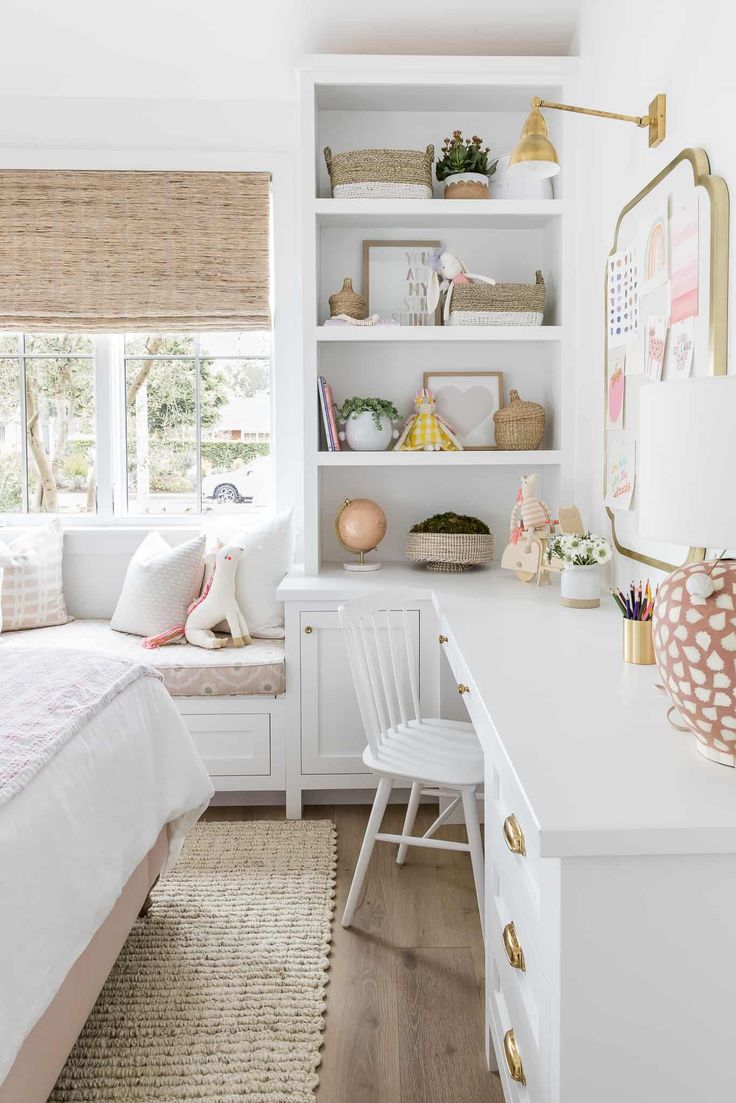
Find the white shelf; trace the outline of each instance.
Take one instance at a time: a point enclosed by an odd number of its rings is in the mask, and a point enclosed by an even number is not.
[[[408,326],[388,325],[371,327],[365,326],[316,326],[315,339],[319,342],[440,342],[462,342],[466,341],[487,342],[519,341],[534,342],[560,341],[562,337],[562,326],[545,325],[539,326]]]
[[[461,467],[476,466],[522,466],[527,467],[560,465],[562,453],[558,450],[508,451],[416,452],[391,451],[379,452],[319,452],[317,456],[318,467],[360,467],[457,466]]]
[[[373,227],[377,228],[443,226],[462,228],[532,229],[542,228],[564,213],[564,200],[456,200],[434,199],[423,200],[399,199],[327,199],[314,200],[314,211],[318,224],[346,227]]]

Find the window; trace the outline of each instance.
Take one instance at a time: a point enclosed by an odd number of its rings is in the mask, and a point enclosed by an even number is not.
[[[206,511],[259,512],[271,506],[271,476],[270,331],[191,334],[138,334],[119,336],[0,334],[0,512],[43,512],[100,516],[189,515]]]

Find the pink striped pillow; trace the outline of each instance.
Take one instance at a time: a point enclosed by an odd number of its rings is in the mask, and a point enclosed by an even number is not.
[[[27,530],[9,541],[0,540],[0,567],[2,571],[2,583],[0,593],[1,623],[3,631],[8,631],[64,624],[70,620],[64,599],[62,576],[63,534],[61,522],[57,519],[42,527]]]

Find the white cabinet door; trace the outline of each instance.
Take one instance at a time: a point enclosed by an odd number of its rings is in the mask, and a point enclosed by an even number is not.
[[[301,640],[300,658],[301,668],[301,749],[303,774],[346,774],[369,773],[361,760],[366,741],[354,690],[343,636],[337,611],[302,612],[300,616]],[[408,613],[412,636],[412,648],[415,659],[415,676],[421,692],[420,671],[420,614],[417,609]]]

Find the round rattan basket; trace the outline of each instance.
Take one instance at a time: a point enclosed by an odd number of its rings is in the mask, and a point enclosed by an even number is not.
[[[428,145],[425,151],[381,149],[363,149],[334,154],[329,146],[324,149],[325,162],[329,173],[334,198],[408,198],[427,199],[432,197],[432,170],[434,155],[434,146]]]
[[[522,400],[517,390],[511,389],[509,405],[499,410],[494,414],[495,440],[496,448],[502,450],[535,450],[540,447],[545,433],[546,416],[544,407],[538,403]]]
[[[448,572],[459,572],[468,570],[475,566],[488,563],[493,559],[493,534],[420,533],[407,534],[404,553],[409,560],[423,564],[429,570]]]
[[[355,319],[360,320],[367,318],[368,314],[367,300],[354,290],[351,278],[345,277],[341,289],[328,298],[331,317],[343,314]]]

